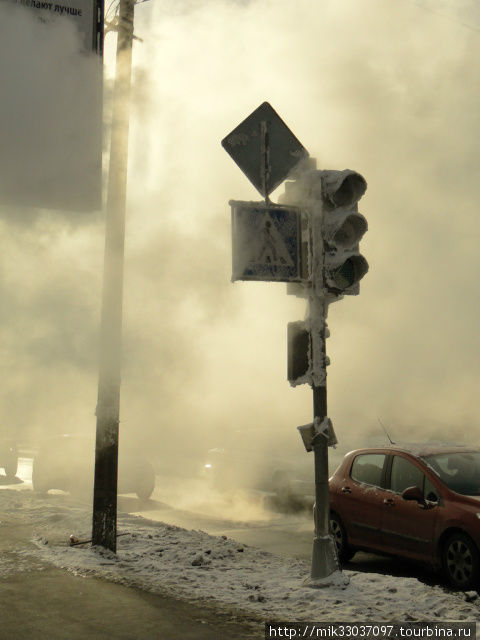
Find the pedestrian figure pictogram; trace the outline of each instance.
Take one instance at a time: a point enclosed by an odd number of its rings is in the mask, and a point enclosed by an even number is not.
[[[267,264],[271,266],[287,266],[294,267],[294,264],[283,239],[267,212],[263,228],[260,236],[261,244],[261,249],[256,260],[251,264]]]

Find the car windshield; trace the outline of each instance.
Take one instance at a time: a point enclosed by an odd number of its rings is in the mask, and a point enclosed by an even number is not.
[[[476,451],[467,451],[463,452],[456,452],[436,454],[423,457],[424,461],[430,466],[445,484],[450,489],[460,494],[465,495],[476,496],[480,495],[480,452]]]

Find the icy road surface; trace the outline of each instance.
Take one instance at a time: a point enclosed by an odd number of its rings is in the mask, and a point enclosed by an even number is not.
[[[313,589],[302,584],[310,569],[308,561],[278,556],[237,542],[226,536],[214,536],[198,530],[189,530],[127,514],[119,513],[118,531],[128,534],[118,538],[118,555],[98,548],[68,546],[71,532],[81,539],[90,537],[91,513],[89,508],[65,495],[50,494],[41,498],[31,492],[4,488],[0,493],[0,536],[3,522],[13,524],[34,524],[34,546],[25,549],[21,544],[9,554],[9,562],[0,562],[0,577],[44,560],[81,576],[93,576],[156,593],[165,593],[186,601],[207,602],[230,608],[234,607],[264,620],[317,621],[328,620],[347,621],[464,620],[473,621],[480,618],[479,599],[469,602],[476,594],[451,593],[438,586],[427,586],[415,579],[344,571],[351,581],[348,586]]]

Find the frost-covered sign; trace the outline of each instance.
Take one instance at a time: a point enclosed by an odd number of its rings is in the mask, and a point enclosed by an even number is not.
[[[299,162],[308,156],[308,152],[271,106],[268,102],[264,102],[230,133],[222,141],[222,145],[232,158],[263,196],[268,196],[288,175]]]
[[[74,210],[92,210],[101,208],[102,104],[102,63],[103,33],[103,9],[99,0],[0,0],[0,85],[3,91],[0,106],[0,202],[9,206]]]
[[[231,201],[232,213],[232,280],[288,281],[300,281],[300,211],[294,207],[288,207],[258,203]]]

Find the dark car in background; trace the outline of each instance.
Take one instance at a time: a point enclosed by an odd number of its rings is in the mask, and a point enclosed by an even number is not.
[[[296,448],[286,446],[276,452],[260,447],[255,448],[251,440],[230,442],[228,446],[211,448],[206,452],[201,471],[202,478],[216,491],[228,492],[237,489],[264,493],[264,505],[275,510],[293,512],[307,509],[310,511],[314,501],[315,491],[313,455],[306,453],[299,439]],[[329,456],[329,462],[334,469],[343,457],[332,449]]]
[[[219,490],[229,490],[237,488],[273,493],[283,498],[289,498],[305,495],[314,496],[313,470],[306,455],[302,455],[301,464],[286,457],[281,458],[267,455],[263,452],[248,448],[237,447],[233,448],[213,448],[207,451],[202,471],[203,477],[209,481],[213,487]]]
[[[17,472],[18,464],[18,453],[16,441],[6,438],[0,437],[0,468],[4,469],[7,478],[14,478]]]
[[[335,539],[340,559],[347,561],[360,549],[403,557],[425,563],[442,570],[449,581],[455,588],[468,589],[478,584],[480,572],[480,448],[443,444],[414,444],[355,450],[347,454],[341,464],[330,479],[330,513],[331,531]]]
[[[62,434],[45,440],[34,457],[32,475],[32,482],[34,491],[44,493],[51,489],[58,489],[74,493],[89,493],[93,492],[95,443],[91,438],[69,434]],[[120,443],[119,450],[118,493],[136,493],[139,498],[145,500],[149,498],[153,492],[155,485],[155,474],[152,466],[140,452],[134,450],[125,444]]]

